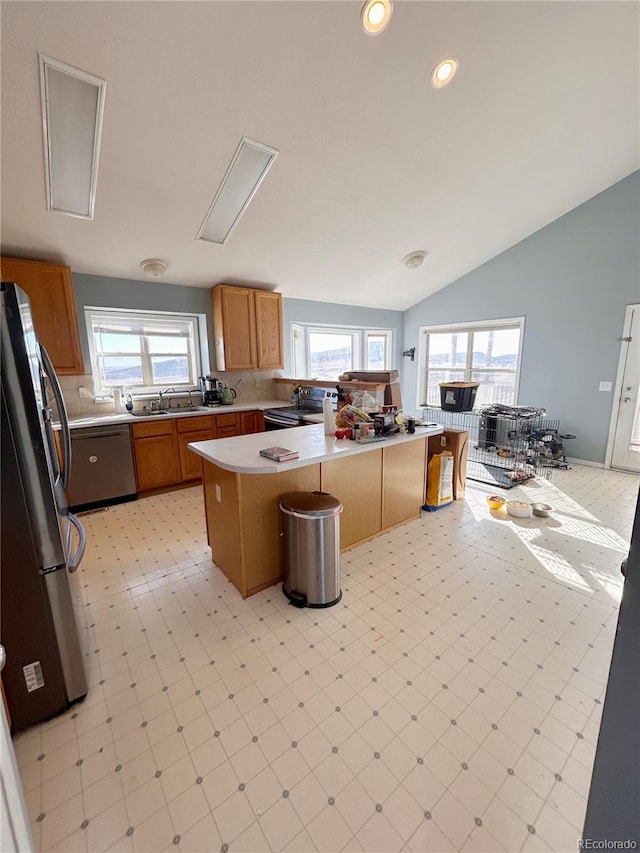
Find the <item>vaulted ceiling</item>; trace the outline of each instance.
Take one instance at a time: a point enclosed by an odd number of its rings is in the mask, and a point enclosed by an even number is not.
[[[139,261],[153,256],[168,261],[165,282],[206,287],[224,281],[276,288],[289,297],[406,309],[639,168],[639,4],[632,2],[412,2],[397,0],[389,28],[375,38],[360,29],[360,2],[238,0],[231,2],[19,2],[1,3],[2,91],[2,252],[69,263],[74,271],[143,280]],[[77,219],[46,210],[38,51],[107,80],[107,89],[94,221]],[[281,152],[227,245],[196,243],[196,234],[242,135],[276,148]],[[434,63],[448,54],[459,58],[459,73],[448,87],[437,91],[429,83]],[[418,248],[430,253],[419,270],[407,270],[400,259]]]

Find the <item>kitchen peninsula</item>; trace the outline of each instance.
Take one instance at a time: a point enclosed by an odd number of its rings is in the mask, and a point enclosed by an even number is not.
[[[340,526],[340,547],[344,550],[418,516],[424,500],[428,437],[442,432],[442,427],[418,427],[414,434],[404,433],[388,437],[382,441],[361,444],[326,436],[322,424],[278,432],[279,443],[300,453],[297,459],[279,463],[260,456],[260,450],[274,444],[272,434],[263,433],[191,443],[187,447],[203,458],[203,481],[208,539],[214,561],[245,598],[281,580],[281,556],[278,496],[286,492],[322,490],[333,494],[344,505]]]

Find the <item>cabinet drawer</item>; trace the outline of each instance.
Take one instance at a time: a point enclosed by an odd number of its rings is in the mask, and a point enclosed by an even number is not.
[[[238,413],[229,413],[227,414],[222,414],[216,415],[216,430],[219,431],[221,427],[227,427],[231,426],[236,427],[239,425],[238,422],[239,420]]]
[[[209,429],[209,430],[213,431],[214,425],[214,415],[204,415],[185,418],[180,418],[176,419],[177,429],[178,433],[201,431]]]
[[[174,420],[158,416],[162,419],[153,421],[146,421],[142,423],[134,423],[131,427],[133,438],[139,438],[163,435],[169,435],[173,433],[173,428]]]
[[[239,430],[237,426],[227,426],[219,427],[219,425],[216,429],[216,438],[221,438],[234,436],[239,435]]]

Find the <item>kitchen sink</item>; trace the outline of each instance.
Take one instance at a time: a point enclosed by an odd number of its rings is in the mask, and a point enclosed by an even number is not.
[[[154,410],[152,411],[146,411],[130,412],[131,415],[135,417],[144,417],[162,415],[167,415],[172,413],[167,410]]]

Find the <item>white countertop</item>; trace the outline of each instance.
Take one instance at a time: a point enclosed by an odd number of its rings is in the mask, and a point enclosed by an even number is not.
[[[207,461],[229,471],[244,474],[272,474],[352,455],[420,439],[443,432],[443,426],[417,427],[415,434],[399,433],[379,441],[361,444],[355,441],[325,436],[323,423],[295,428],[192,443],[187,446]],[[279,446],[299,451],[299,458],[286,462],[276,462],[261,456],[258,451],[272,446]]]
[[[71,430],[85,427],[119,424],[130,424],[173,417],[186,417],[203,416],[211,414],[225,414],[231,412],[253,411],[288,406],[292,403],[279,398],[278,400],[262,400],[243,403],[236,403],[229,405],[220,405],[198,409],[178,408],[169,409],[170,414],[163,415],[134,416],[126,412],[118,414],[101,415],[70,420],[69,425]],[[54,428],[59,429],[59,424],[55,424]]]

